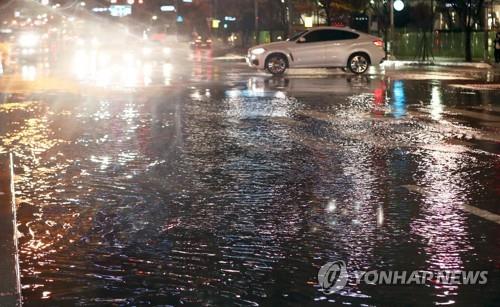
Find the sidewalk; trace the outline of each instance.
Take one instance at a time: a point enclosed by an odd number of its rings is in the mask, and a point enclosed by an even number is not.
[[[16,226],[16,211],[14,199],[13,182],[12,161],[8,154],[0,154],[0,307],[21,306],[20,277],[18,256]]]
[[[436,66],[456,68],[465,68],[488,69],[492,69],[496,67],[488,63],[482,62],[473,62],[451,61],[448,59],[436,59],[432,61],[422,61],[400,60],[389,60],[385,61],[382,65],[386,67],[389,66]]]
[[[395,66],[393,67],[402,66],[437,66],[455,68],[464,68],[487,69],[499,69],[500,66],[496,67],[490,63],[482,62],[464,62],[460,60],[456,59],[444,58],[435,58],[434,60],[430,61],[400,60],[394,59],[384,61],[382,65],[386,67]],[[244,50],[240,48],[230,49],[229,48],[225,50],[219,50],[214,59],[222,61],[230,61],[245,62],[245,57]]]

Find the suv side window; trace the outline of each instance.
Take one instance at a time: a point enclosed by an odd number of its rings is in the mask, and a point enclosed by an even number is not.
[[[359,36],[359,34],[348,31],[338,30],[335,30],[331,31],[336,33],[334,35],[333,33],[333,38],[335,38],[331,40],[340,40],[357,39]]]
[[[333,41],[342,40],[355,39],[359,37],[359,34],[354,33],[349,31],[337,30],[324,29],[320,30],[313,31],[305,35],[306,43],[322,42],[327,41]]]
[[[305,35],[304,37],[306,41],[304,42],[309,43],[321,42],[330,40],[329,37],[328,32],[331,30],[315,30]]]

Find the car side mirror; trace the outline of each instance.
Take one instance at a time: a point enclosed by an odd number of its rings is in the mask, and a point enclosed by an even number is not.
[[[296,41],[299,43],[305,43],[306,41],[307,40],[303,37],[301,37]]]

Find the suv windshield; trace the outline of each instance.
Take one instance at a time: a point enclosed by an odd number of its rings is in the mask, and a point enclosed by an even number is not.
[[[294,41],[298,39],[300,37],[305,33],[309,31],[308,30],[304,30],[304,31],[299,32],[295,34],[287,40],[290,41]]]

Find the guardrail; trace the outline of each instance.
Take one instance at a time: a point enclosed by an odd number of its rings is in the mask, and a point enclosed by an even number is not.
[[[18,306],[22,306],[21,296],[20,273],[19,267],[16,213],[15,192],[14,187],[13,154],[7,155],[0,155],[0,306],[5,307]]]

